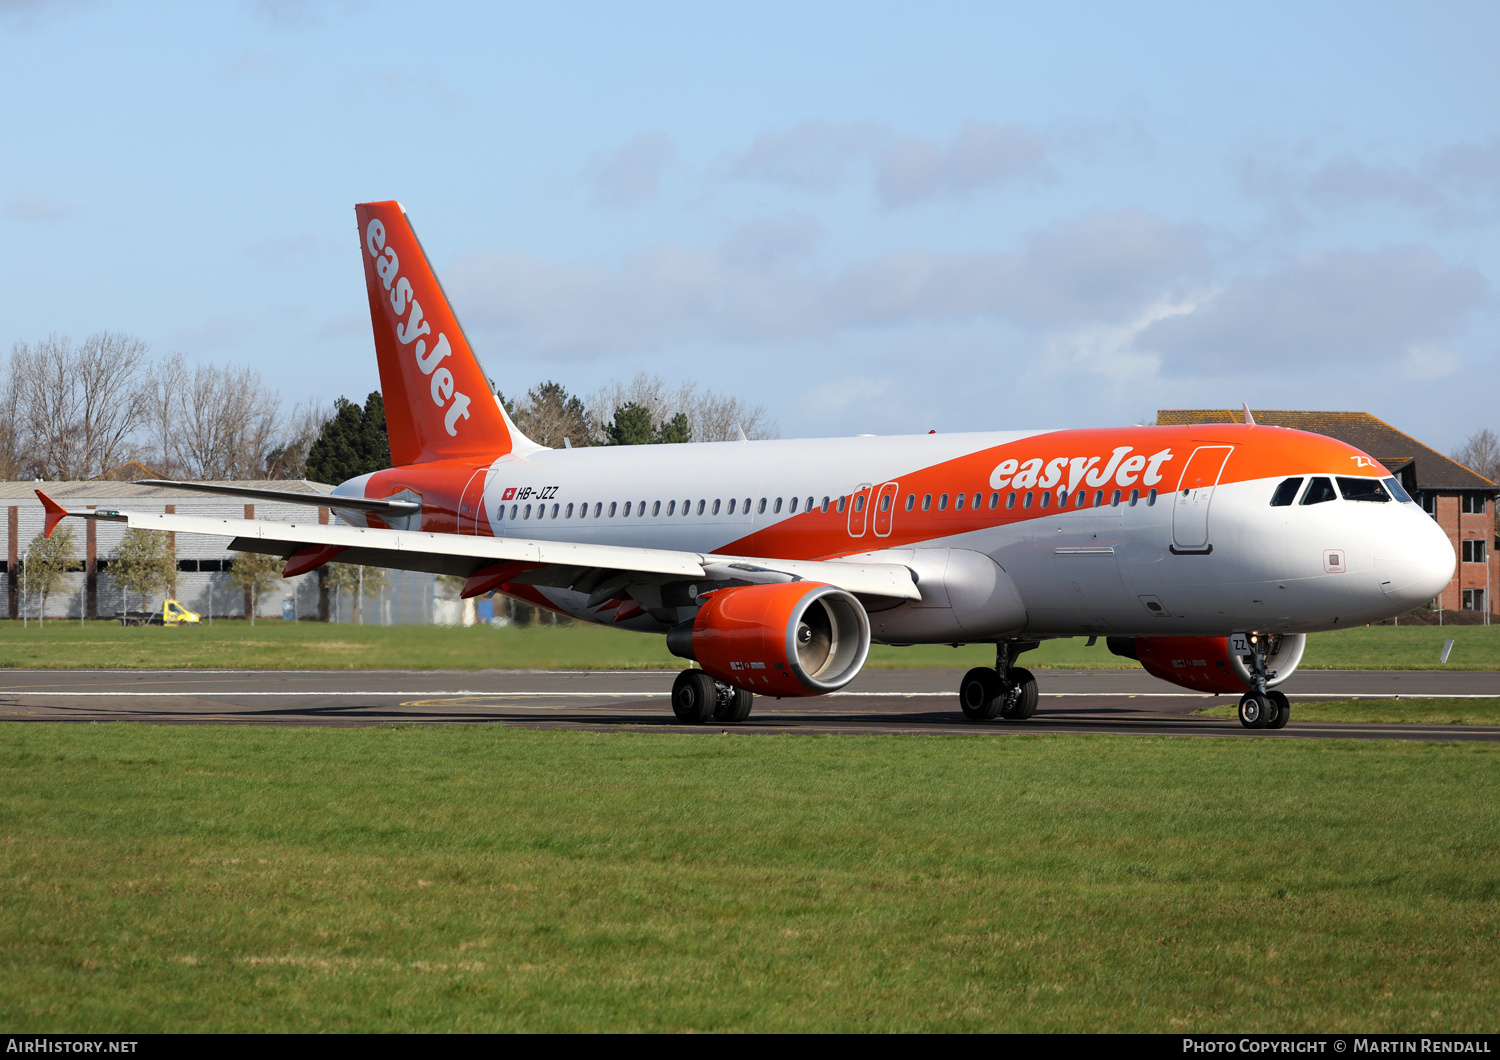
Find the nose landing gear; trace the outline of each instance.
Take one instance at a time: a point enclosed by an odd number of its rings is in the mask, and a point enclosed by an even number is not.
[[[997,644],[997,662],[995,668],[977,667],[966,673],[960,685],[959,696],[961,708],[968,719],[975,721],[988,721],[1000,717],[1010,720],[1027,720],[1034,714],[1038,699],[1037,681],[1029,670],[1011,665],[1015,656],[1038,646],[1038,641],[1020,641],[1012,643],[1004,642]]]
[[[1245,728],[1259,728],[1280,729],[1285,727],[1290,718],[1290,702],[1283,692],[1267,689],[1268,675],[1267,659],[1274,654],[1279,645],[1280,637],[1261,633],[1245,634],[1252,663],[1252,688],[1240,698],[1238,710],[1239,720]]]

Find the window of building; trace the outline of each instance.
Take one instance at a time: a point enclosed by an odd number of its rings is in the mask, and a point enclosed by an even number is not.
[[[1421,495],[1421,505],[1424,511],[1436,519],[1437,515],[1436,506],[1436,495],[1431,492],[1423,492]]]
[[[1301,505],[1311,505],[1336,500],[1337,496],[1331,480],[1326,477],[1317,477],[1312,479],[1301,501]]]
[[[1286,479],[1278,485],[1270,502],[1270,506],[1290,506],[1294,503],[1296,496],[1305,478],[1299,476]]]
[[[1463,601],[1462,606],[1464,610],[1481,611],[1485,610],[1485,589],[1472,589],[1463,591]]]
[[[1390,496],[1378,479],[1342,476],[1337,479],[1340,492],[1346,500],[1373,502],[1389,502]]]
[[[1462,561],[1468,563],[1484,563],[1486,558],[1486,542],[1482,540],[1463,540],[1461,543]]]
[[[915,494],[908,494],[905,503],[905,510],[909,511],[913,510],[915,503]]]
[[[932,503],[932,495],[927,494],[923,496],[922,506],[922,510],[926,511],[930,510]]]
[[[1464,493],[1461,498],[1461,514],[1485,514],[1486,508],[1486,499],[1484,495],[1479,493]]]

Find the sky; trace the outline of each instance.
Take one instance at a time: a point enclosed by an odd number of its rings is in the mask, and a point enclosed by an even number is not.
[[[1102,426],[1146,422],[1162,407],[1365,409],[1445,451],[1481,427],[1500,428],[1500,62],[1500,6],[1482,3],[1032,4],[788,4],[247,2],[129,4],[104,0],[0,0],[0,97],[6,100],[0,180],[0,342],[118,330],[195,361],[255,365],[286,403],[362,396],[378,384],[352,206],[375,199],[402,201],[487,371],[508,395],[551,378],[582,394],[643,370],[764,403],[785,437]]]

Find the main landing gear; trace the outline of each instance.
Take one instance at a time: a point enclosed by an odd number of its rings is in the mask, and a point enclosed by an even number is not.
[[[959,691],[960,705],[966,717],[975,721],[987,721],[999,717],[1009,720],[1025,720],[1032,716],[1037,706],[1038,692],[1036,679],[1029,670],[1011,665],[1015,656],[1038,645],[1037,641],[997,644],[997,663],[994,669],[979,667],[970,670],[963,678]]]
[[[746,690],[718,682],[702,670],[690,669],[681,672],[675,680],[672,692],[672,708],[677,719],[684,724],[704,724],[711,719],[721,723],[739,723],[747,719],[753,706],[753,694]]]
[[[1281,729],[1288,723],[1290,715],[1289,699],[1280,691],[1267,689],[1268,675],[1266,660],[1275,650],[1279,636],[1251,633],[1246,635],[1251,650],[1253,687],[1241,697],[1238,707],[1239,720],[1244,727],[1255,729]]]

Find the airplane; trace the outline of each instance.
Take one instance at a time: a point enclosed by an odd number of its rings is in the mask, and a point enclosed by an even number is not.
[[[1028,719],[1037,707],[1038,681],[1017,659],[1049,638],[1086,636],[1168,682],[1207,693],[1240,694],[1238,716],[1247,729],[1282,728],[1291,712],[1281,685],[1301,662],[1307,634],[1388,619],[1432,599],[1451,579],[1456,555],[1445,534],[1376,459],[1334,438],[1256,424],[1246,406],[1244,424],[936,434],[726,442],[549,449],[523,436],[498,400],[400,203],[360,203],[356,214],[393,466],[340,483],[329,497],[204,483],[147,480],[145,484],[331,507],[343,525],[210,518],[134,511],[65,510],[41,492],[48,535],[64,516],[123,521],[134,527],[232,538],[231,549],[279,556],[291,578],[334,560],[464,577],[463,598],[495,591],[575,619],[665,636],[669,651],[696,664],[676,676],[670,706],[682,724],[744,722],[758,696],[812,697],[842,689],[860,672],[872,644],[994,644],[996,663],[968,671],[957,690],[961,711],[975,722]]]

